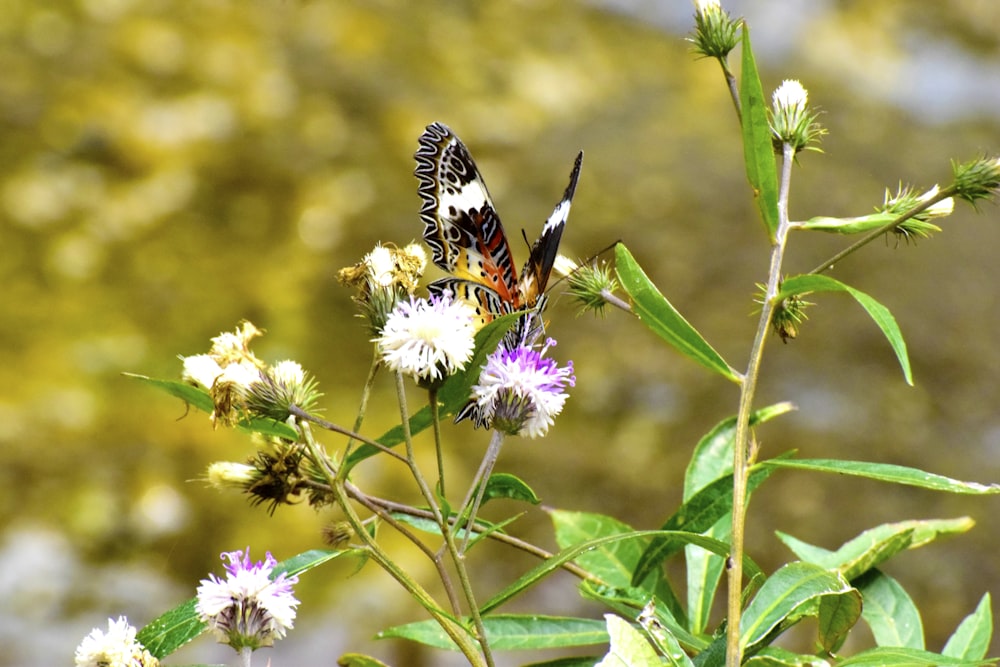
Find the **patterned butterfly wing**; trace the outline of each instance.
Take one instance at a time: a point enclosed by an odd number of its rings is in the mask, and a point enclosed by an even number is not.
[[[562,234],[565,227],[582,166],[583,152],[580,152],[576,158],[570,177],[569,183],[560,202],[546,221],[539,237],[532,246],[529,258],[522,271],[518,290],[526,307],[542,306],[544,293],[557,255]]]
[[[415,155],[419,194],[422,200],[420,215],[425,225],[423,235],[432,252],[432,261],[451,276],[434,282],[430,287],[433,294],[451,290],[456,297],[467,301],[477,308],[482,324],[491,321],[495,315],[521,309],[522,303],[509,244],[484,182],[468,150],[449,128],[438,122],[427,127],[418,140],[418,149]]]

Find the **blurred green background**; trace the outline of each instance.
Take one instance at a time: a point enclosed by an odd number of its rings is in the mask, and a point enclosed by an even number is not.
[[[684,38],[692,23],[688,2],[337,2],[322,0],[6,0],[0,4],[0,264],[4,294],[0,322],[0,665],[65,665],[88,630],[123,612],[138,626],[191,595],[200,577],[221,570],[218,553],[246,547],[283,558],[320,545],[319,528],[337,515],[296,506],[268,513],[198,482],[212,460],[243,460],[251,452],[244,436],[211,428],[206,416],[121,375],[124,370],[173,379],[181,370],[177,355],[206,352],[209,338],[247,318],[269,332],[254,349],[264,359],[295,358],[319,377],[327,419],[350,425],[372,352],[349,296],[334,276],[379,241],[405,244],[421,235],[412,156],[422,127],[438,119],[467,142],[487,180],[519,258],[521,227],[532,238],[562,192],[576,150],[587,154],[564,244],[566,254],[585,258],[621,238],[680,310],[739,369],[754,331],[752,295],[766,272],[768,247],[743,175],[737,125],[717,65],[694,59]],[[907,387],[878,329],[848,299],[823,295],[794,343],[769,345],[759,403],[793,399],[801,410],[760,430],[765,457],[797,447],[802,456],[851,458],[913,465],[961,479],[992,482],[1000,476],[998,263],[1000,210],[987,203],[979,216],[965,205],[944,222],[945,234],[915,243],[877,242],[833,272],[892,308],[909,342],[917,386]],[[865,214],[901,182],[927,187],[950,178],[949,160],[1000,151],[1000,5],[990,1],[742,1],[725,5],[750,21],[766,91],[788,78],[802,79],[828,130],[823,154],[803,154],[793,180],[792,217]],[[526,479],[551,507],[606,512],[643,529],[657,526],[679,503],[684,466],[699,435],[735,411],[736,389],[672,352],[623,314],[578,317],[568,299],[552,298],[549,314],[557,359],[574,359],[578,382],[564,413],[546,440],[508,442],[499,466]],[[929,649],[937,649],[981,595],[1000,584],[997,500],[940,495],[845,479],[786,473],[769,480],[751,504],[749,549],[767,570],[792,557],[772,535],[776,528],[829,548],[882,521],[969,515],[979,523],[971,534],[897,558],[889,567],[923,609]],[[271,654],[276,664],[332,664],[344,650],[369,651],[396,665],[452,664],[447,657],[370,636],[384,626],[423,616],[374,566],[354,576],[346,563],[306,575],[297,630]],[[603,611],[578,599],[570,576],[559,575],[509,609],[597,615]],[[472,473],[488,437],[464,425],[446,429],[456,480]],[[521,557],[487,547],[473,564],[489,592],[532,565]],[[794,236],[788,272],[807,270],[844,244],[839,237]],[[358,470],[358,483],[385,494],[402,479],[400,467],[373,460]],[[365,432],[376,435],[395,423],[391,386],[378,384]],[[231,661],[231,652],[203,638],[168,662]],[[526,537],[553,547],[544,512],[532,508],[518,526]]]

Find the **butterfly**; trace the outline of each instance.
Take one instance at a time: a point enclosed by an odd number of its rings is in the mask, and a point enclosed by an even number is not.
[[[468,149],[448,127],[440,123],[432,123],[419,138],[415,174],[418,180],[418,193],[422,200],[420,216],[424,223],[423,238],[432,251],[432,261],[450,275],[430,283],[428,288],[432,296],[450,292],[453,298],[466,302],[475,309],[477,322],[480,327],[502,315],[523,310],[526,314],[514,328],[513,346],[522,343],[531,329],[531,316],[544,308],[546,287],[556,258],[581,169],[583,153],[577,155],[564,195],[544,224],[539,237],[531,246],[529,256],[519,275],[513,262],[510,244],[483,179]]]

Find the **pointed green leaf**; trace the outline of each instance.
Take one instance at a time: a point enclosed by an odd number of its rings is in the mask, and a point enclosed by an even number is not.
[[[852,591],[851,585],[839,574],[809,563],[795,562],[785,565],[767,579],[744,612],[740,625],[741,646],[746,648],[764,640],[780,624],[804,606],[817,601],[821,596],[846,594]]]
[[[628,622],[614,614],[605,614],[610,644],[609,651],[601,661],[597,663],[594,667],[652,667],[665,664],[648,640],[634,627]]]
[[[737,383],[741,382],[740,374],[730,367],[697,331],[670,303],[648,278],[624,244],[618,243],[616,247],[616,269],[622,286],[632,300],[634,312],[648,328],[687,357]]]
[[[863,598],[863,609],[862,616],[870,628],[878,646],[889,647],[901,647],[924,650],[924,634],[921,618],[917,608],[910,597],[895,579],[877,570],[871,570],[855,581],[857,588],[861,591]]]
[[[675,531],[633,531],[628,533],[609,535],[577,544],[550,557],[523,575],[481,606],[481,612],[486,614],[537,583],[553,571],[591,551],[619,541],[642,540],[657,537],[667,537],[678,542],[694,544],[723,556],[728,555],[730,545],[698,534]],[[742,564],[749,578],[763,573],[758,565],[746,555]],[[614,573],[621,564],[611,564],[607,567],[600,565],[602,569]],[[595,576],[593,584],[605,584]]]
[[[593,667],[596,662],[600,659],[598,656],[572,656],[537,662],[533,662],[522,667]]]
[[[666,664],[670,667],[695,667],[693,662],[681,645],[681,637],[667,625],[662,622],[660,613],[654,604],[647,604],[640,615],[638,621],[650,640],[664,657]]]
[[[353,653],[348,653],[341,656],[337,662],[338,667],[388,667],[388,665],[370,656]]]
[[[660,528],[664,531],[681,531],[701,533],[708,530],[723,517],[731,512],[732,504],[732,474],[720,478],[701,489],[679,508]],[[684,546],[683,542],[666,537],[653,540],[643,554],[632,578],[633,585],[637,585],[666,559],[678,551]],[[752,493],[770,474],[769,469],[762,467],[758,464],[751,469],[747,481],[747,493]]]
[[[755,200],[771,241],[775,240],[778,223],[778,187],[776,165],[771,131],[767,115],[768,106],[763,91],[751,46],[749,26],[744,21],[742,36],[742,70],[740,86],[741,120],[746,174],[754,194]]]
[[[497,651],[550,649],[602,644],[609,640],[605,622],[591,619],[534,615],[499,614],[486,616],[482,619],[491,648]],[[405,639],[436,648],[456,650],[456,646],[436,621],[428,620],[389,628],[375,635],[377,639],[396,638]],[[463,623],[472,624],[468,619],[462,619]]]
[[[806,654],[797,654],[779,647],[770,646],[764,648],[753,656],[745,660],[743,664],[747,667],[830,667],[830,662],[814,655]]]
[[[684,484],[684,501],[690,500],[694,494],[721,476],[731,474],[732,470],[736,419],[732,417],[719,423],[701,439],[696,446],[685,475]],[[701,633],[707,626],[715,596],[725,564],[725,559],[688,544],[685,549],[689,627],[692,632]],[[752,413],[749,423],[753,426],[795,409],[791,403],[784,402],[763,408]],[[705,534],[710,537],[726,541],[730,532],[731,514],[727,511]]]
[[[136,638],[155,658],[160,659],[170,654],[202,633],[208,626],[198,618],[195,608],[197,600],[192,598],[155,619],[138,631]],[[311,550],[292,557],[276,565],[272,573],[272,579],[286,571],[290,576],[305,572],[321,564],[345,554],[354,553],[354,550]]]
[[[483,497],[483,505],[489,500],[500,499],[506,499],[519,501],[537,505],[541,502],[539,498],[528,484],[513,474],[505,473],[493,473],[489,479]]]
[[[877,647],[852,656],[837,663],[838,667],[977,667],[996,664],[996,660],[964,660],[926,651],[901,647]]]
[[[758,464],[765,466],[827,472],[862,477],[875,480],[913,486],[931,490],[960,494],[986,495],[1000,493],[1000,484],[984,484],[960,481],[914,468],[891,464],[831,459],[800,459],[776,458]]]
[[[819,605],[818,624],[819,644],[825,653],[833,655],[839,651],[846,639],[850,631],[861,617],[862,611],[862,595],[856,589],[842,595],[834,595],[822,597]]]
[[[212,399],[205,390],[184,382],[158,379],[131,373],[122,373],[127,377],[136,379],[178,398],[201,411],[210,414],[214,411],[214,405]],[[286,424],[265,418],[254,418],[241,421],[237,426],[242,430],[293,440],[298,439],[298,433],[291,427]]]
[[[832,552],[813,547],[789,535],[778,532],[778,536],[801,559],[829,569],[835,569],[848,579],[852,580],[904,550],[920,547],[940,537],[967,532],[973,527],[974,521],[966,516],[957,519],[935,520],[914,520],[884,524],[865,531]]]
[[[837,218],[820,216],[794,224],[794,228],[799,229],[830,232],[842,234],[851,234],[872,231],[893,222],[898,216],[886,213],[878,213],[864,216],[848,218]]]
[[[985,657],[991,641],[993,625],[990,593],[985,593],[974,612],[964,619],[947,642],[942,652],[945,656],[969,660],[978,660]]]
[[[906,382],[912,386],[913,380],[906,345],[896,320],[888,309],[869,295],[828,276],[811,274],[786,278],[775,300],[780,301],[792,296],[820,292],[845,292],[852,296],[866,311],[881,330],[894,351],[901,366]]]

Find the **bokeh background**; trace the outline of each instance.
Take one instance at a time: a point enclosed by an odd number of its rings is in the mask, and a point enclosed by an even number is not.
[[[6,0],[0,9],[0,581],[0,665],[66,665],[84,634],[122,613],[139,625],[191,596],[200,577],[221,570],[217,554],[246,546],[284,558],[321,544],[319,529],[337,515],[295,506],[268,513],[199,482],[209,461],[246,459],[248,441],[120,373],[178,377],[178,355],[206,351],[209,338],[247,318],[268,331],[255,350],[265,359],[297,358],[321,380],[326,418],[351,424],[372,350],[347,292],[334,277],[379,241],[405,244],[421,235],[412,157],[421,128],[436,119],[449,125],[471,146],[520,256],[561,193],[576,150],[587,156],[564,243],[566,253],[585,258],[621,238],[674,303],[737,368],[743,366],[754,326],[752,297],[766,270],[768,248],[743,176],[737,124],[717,66],[690,53],[691,4],[648,0],[452,2],[285,0]],[[921,467],[956,478],[992,483],[1000,478],[999,209],[987,203],[979,214],[961,205],[940,235],[917,243],[877,242],[833,273],[890,306],[908,339],[917,385],[908,388],[880,332],[849,299],[824,295],[795,343],[769,345],[759,403],[793,399],[801,410],[760,430],[765,453],[875,460]],[[901,182],[927,187],[950,178],[949,160],[1000,152],[1000,5],[991,1],[731,0],[726,7],[750,22],[766,91],[788,77],[803,80],[829,131],[822,154],[803,154],[793,177],[792,217],[865,214]],[[562,418],[544,441],[509,441],[499,466],[529,481],[549,506],[609,513],[640,528],[656,527],[678,505],[685,462],[699,436],[735,410],[735,388],[672,352],[624,314],[578,317],[568,299],[553,298],[549,313],[558,358],[575,360],[578,383]],[[854,480],[784,472],[760,489],[751,507],[749,549],[768,570],[792,558],[773,535],[776,528],[830,549],[878,522],[969,515],[979,523],[972,533],[901,556],[888,566],[922,608],[929,648],[936,650],[983,593],[1000,586],[998,499],[934,494]],[[404,644],[371,639],[377,629],[423,616],[377,568],[334,564],[302,579],[300,619],[289,640],[269,653],[276,664],[331,664],[347,650],[370,652],[395,665],[445,665],[451,659]],[[596,616],[603,610],[578,600],[571,577],[561,575],[510,607]],[[456,479],[473,471],[488,439],[465,425],[446,430]],[[787,270],[807,270],[843,245],[843,238],[795,235]],[[487,591],[532,565],[514,554],[485,550],[475,563]],[[379,434],[397,417],[389,381],[378,384],[365,432]],[[375,460],[358,470],[360,484],[387,494],[403,471]],[[233,654],[203,638],[169,662],[232,661]],[[544,511],[532,508],[518,525],[523,536],[553,547]]]

